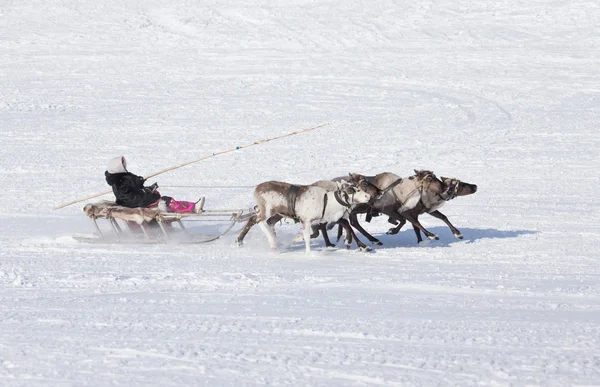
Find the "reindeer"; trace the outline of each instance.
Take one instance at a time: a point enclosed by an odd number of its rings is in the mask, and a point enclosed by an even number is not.
[[[455,237],[462,240],[463,236],[458,229],[451,224],[447,217],[438,210],[444,205],[446,201],[453,199],[459,196],[465,196],[473,194],[477,191],[477,185],[463,182],[454,178],[439,177],[442,181],[449,189],[447,190],[448,198],[444,199],[443,197],[439,196],[428,197],[427,199],[421,200],[417,206],[401,215],[403,219],[399,222],[397,226],[389,229],[387,233],[391,235],[397,234],[409,218],[417,219],[420,214],[428,213],[436,218],[441,219],[450,229]],[[422,242],[421,231],[412,224],[419,244]],[[393,224],[397,224],[391,217],[388,221]]]
[[[367,232],[358,222],[357,215],[363,213],[370,214],[374,212],[388,215],[391,221],[399,223],[408,220],[418,229],[431,239],[439,239],[436,235],[428,231],[419,223],[418,218],[412,215],[409,210],[415,208],[423,200],[429,201],[433,198],[440,198],[444,201],[450,198],[449,192],[451,188],[447,186],[430,171],[426,170],[414,170],[415,175],[403,179],[392,173],[381,173],[374,176],[365,176],[358,174],[349,174],[349,181],[354,182],[364,179],[377,187],[381,192],[381,196],[370,204],[358,204],[349,215],[350,224],[365,236],[371,242],[377,245],[382,244],[379,240]],[[338,229],[338,240],[341,234],[341,229]]]
[[[246,225],[236,239],[236,243],[241,244],[245,236],[252,227],[258,223],[268,239],[271,249],[277,249],[277,242],[273,225],[284,217],[290,218],[301,222],[305,242],[306,252],[310,252],[310,237],[312,224],[335,222],[344,217],[348,217],[353,205],[357,204],[368,203],[371,198],[369,194],[359,189],[353,184],[342,182],[337,190],[330,191],[318,186],[300,186],[282,182],[270,181],[259,184],[254,191],[254,197],[257,204],[257,213],[250,217]]]

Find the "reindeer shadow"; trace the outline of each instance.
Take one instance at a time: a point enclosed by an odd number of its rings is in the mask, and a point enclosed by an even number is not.
[[[375,235],[384,245],[374,247],[379,249],[389,247],[415,247],[419,246],[436,247],[447,247],[453,244],[460,243],[472,243],[476,241],[488,239],[506,239],[515,238],[525,235],[533,235],[538,233],[538,231],[528,230],[501,230],[490,228],[485,229],[477,228],[459,228],[463,235],[463,239],[456,238],[447,227],[441,226],[427,229],[437,235],[441,239],[437,240],[429,240],[423,236],[424,241],[420,244],[417,244],[417,240],[412,227],[408,227],[396,235],[380,234]]]

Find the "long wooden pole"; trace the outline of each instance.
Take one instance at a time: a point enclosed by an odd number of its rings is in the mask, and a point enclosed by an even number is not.
[[[210,155],[206,156],[168,168],[144,177],[146,179],[156,176],[163,173],[189,165],[215,156],[258,145],[275,140],[311,131],[321,127],[329,125],[329,123],[322,123],[322,124],[301,130],[257,141],[252,143],[213,153]],[[85,197],[54,207],[53,210],[59,209],[87,200],[112,193],[112,190],[108,190],[103,192]]]

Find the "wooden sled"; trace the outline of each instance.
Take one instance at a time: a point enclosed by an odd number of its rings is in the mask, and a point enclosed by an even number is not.
[[[92,219],[98,237],[72,237],[77,241],[87,243],[108,243],[159,244],[172,243],[176,244],[205,243],[213,241],[224,235],[232,229],[236,223],[245,221],[253,214],[253,210],[203,210],[199,213],[179,213],[167,212],[152,208],[129,208],[117,205],[113,202],[107,201],[103,201],[95,203],[87,203],[83,209],[86,215]],[[185,223],[189,225],[193,222],[200,222],[206,224],[211,223],[221,226],[211,233],[194,233],[191,227],[187,227]],[[107,233],[99,224],[98,219],[105,219],[110,227]]]

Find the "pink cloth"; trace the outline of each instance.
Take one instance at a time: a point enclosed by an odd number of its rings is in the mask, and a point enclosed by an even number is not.
[[[167,206],[167,210],[170,212],[183,213],[189,213],[194,212],[195,206],[195,202],[185,201],[179,201],[169,197],[160,197],[162,198],[149,205],[148,208],[158,207],[161,200],[165,202]]]
[[[168,205],[168,207],[169,211],[173,212],[182,213],[189,213],[194,211],[195,204],[194,202],[184,201],[179,201],[172,199],[171,200]]]

